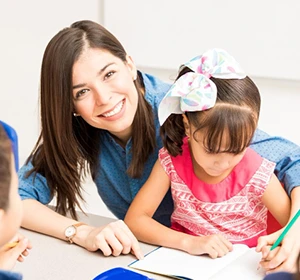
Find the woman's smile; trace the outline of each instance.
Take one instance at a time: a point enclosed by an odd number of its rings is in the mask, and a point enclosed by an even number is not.
[[[126,107],[124,106],[125,102],[125,99],[122,100],[118,103],[115,106],[112,110],[106,111],[106,112],[99,115],[97,116],[100,117],[110,118],[113,117],[118,117],[117,115],[123,111],[122,109]]]

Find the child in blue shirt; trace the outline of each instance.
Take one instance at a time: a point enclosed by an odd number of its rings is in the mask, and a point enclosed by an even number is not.
[[[10,271],[14,266],[17,261],[24,261],[24,256],[28,256],[28,251],[31,247],[30,241],[17,233],[21,223],[22,217],[22,206],[19,194],[18,193],[18,181],[14,163],[14,159],[11,146],[11,143],[6,134],[1,124],[0,125],[0,280],[11,279],[22,279],[22,275]],[[15,241],[18,244],[14,246],[9,244],[14,244]]]

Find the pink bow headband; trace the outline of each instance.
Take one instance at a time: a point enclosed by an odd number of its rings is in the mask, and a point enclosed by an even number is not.
[[[160,103],[158,110],[158,115],[160,124],[161,126],[171,114],[181,114],[185,112],[198,111],[206,110],[214,106],[217,98],[217,89],[215,83],[209,79],[212,77],[223,79],[242,79],[247,77],[235,59],[225,51],[220,49],[210,49],[202,55],[194,58],[180,67],[180,71],[184,67],[188,67],[195,72],[189,72],[183,75],[173,84]]]

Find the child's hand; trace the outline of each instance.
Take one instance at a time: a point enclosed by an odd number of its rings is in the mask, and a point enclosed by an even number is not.
[[[187,252],[193,255],[197,255],[208,254],[211,258],[215,258],[224,256],[225,255],[230,251],[232,251],[232,243],[226,239],[226,238],[221,235],[215,234],[217,235],[203,236],[187,236]]]
[[[256,246],[256,251],[262,253],[262,259],[259,265],[264,268],[268,274],[268,272],[287,271],[291,272],[295,271],[297,258],[300,250],[300,241],[298,237],[299,233],[296,226],[287,233],[280,246],[271,251],[270,250],[271,247],[275,242],[283,230],[282,229],[272,234],[265,236],[259,238],[257,248]]]
[[[14,247],[9,247],[6,245],[0,248],[0,269],[7,270],[11,270],[14,266],[16,262],[16,261],[23,262],[24,260],[24,256],[27,256],[29,253],[28,249],[29,249],[33,248],[30,242],[27,238],[24,238],[21,234],[17,234],[10,242],[18,242],[16,246]]]
[[[85,242],[85,248],[90,251],[95,251],[99,249],[102,251],[105,256],[114,255],[112,256],[117,256],[121,254],[127,254],[132,253],[139,259],[143,259],[143,254],[140,248],[139,244],[137,240],[133,234],[122,220],[118,220],[100,228],[94,228],[90,229]],[[82,230],[85,226],[81,226]]]

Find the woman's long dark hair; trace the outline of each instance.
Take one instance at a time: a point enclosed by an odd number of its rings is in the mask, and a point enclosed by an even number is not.
[[[73,117],[74,107],[72,89],[72,67],[86,47],[91,48],[106,50],[126,63],[126,52],[118,40],[102,26],[94,22],[85,20],[73,23],[70,27],[62,30],[52,38],[47,47],[44,54],[41,71],[40,91],[41,117],[41,133],[33,150],[27,161],[32,160],[33,168],[27,175],[39,173],[45,176],[52,196],[56,195],[57,201],[56,211],[64,215],[70,211],[72,217],[77,218],[75,208],[76,204],[81,210],[79,199],[83,201],[81,182],[82,178],[89,169],[94,180],[99,164],[98,160],[101,146],[100,139],[101,130],[91,126],[80,117]],[[135,83],[138,94],[138,105],[132,126],[132,161],[127,171],[128,175],[135,178],[141,176],[145,163],[149,156],[154,150],[156,144],[154,122],[152,107],[145,99],[143,95],[144,88],[142,78],[139,74]],[[142,131],[143,137],[140,137]]]
[[[196,129],[193,136],[197,140],[196,133],[200,130],[205,129],[205,135],[203,143],[207,151],[211,153],[218,153],[221,149],[223,135],[228,133],[229,137],[227,145],[225,152],[237,154],[241,153],[245,148],[249,146],[257,125],[260,109],[260,94],[254,82],[248,77],[241,79],[219,79],[211,77],[210,79],[216,84],[217,90],[217,98],[215,106],[207,110],[198,112],[186,112],[187,119]],[[162,126],[160,131],[163,141],[165,147],[172,156],[176,156],[182,153],[182,149],[183,139],[185,135],[185,130],[182,114],[171,114]],[[187,66],[180,71],[177,79],[189,72],[193,72]]]

